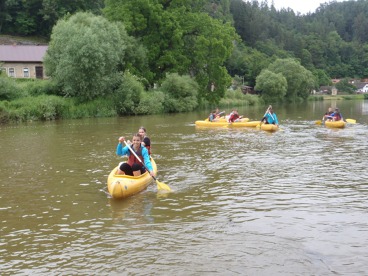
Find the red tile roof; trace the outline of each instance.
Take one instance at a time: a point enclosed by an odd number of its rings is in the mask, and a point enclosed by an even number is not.
[[[47,50],[48,46],[23,45],[0,45],[0,62],[42,62],[45,54]]]

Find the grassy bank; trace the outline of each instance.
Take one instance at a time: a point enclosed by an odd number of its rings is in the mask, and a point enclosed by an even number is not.
[[[309,96],[308,100],[314,101],[325,100],[357,100],[368,99],[368,94],[339,94],[337,95],[313,95]]]

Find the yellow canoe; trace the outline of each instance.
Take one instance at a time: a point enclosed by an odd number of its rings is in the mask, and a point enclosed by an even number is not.
[[[325,121],[325,126],[331,128],[344,128],[346,124],[347,123],[342,120],[339,121]]]
[[[277,126],[273,124],[261,124],[261,129],[266,131],[273,132],[278,130],[278,126]]]
[[[249,122],[245,122],[244,125],[244,126],[249,127],[257,127],[260,123],[260,121],[247,121]]]
[[[123,199],[138,193],[142,191],[147,188],[147,187],[153,180],[152,176],[147,172],[139,176],[117,175],[116,172],[119,167],[115,167],[110,173],[108,177],[107,184],[108,191],[112,198],[119,199]],[[157,167],[155,162],[151,157],[151,161],[154,172],[157,173]]]
[[[249,118],[242,118],[240,122],[229,123],[225,120],[216,121],[210,122],[208,119],[195,121],[195,125],[197,126],[204,127],[223,127],[227,126],[238,127],[245,127],[247,122],[249,121]]]

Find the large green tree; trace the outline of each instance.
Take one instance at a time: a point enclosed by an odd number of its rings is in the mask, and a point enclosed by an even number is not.
[[[218,102],[232,81],[224,65],[225,61],[230,55],[233,48],[233,41],[238,38],[232,26],[216,19],[201,11],[207,1],[197,0],[179,1],[181,0],[166,1],[131,0],[107,0],[104,14],[111,20],[123,22],[129,34],[139,39],[148,50],[148,62],[151,73],[150,83],[161,83],[165,78],[167,73],[177,73],[181,75],[187,74],[196,79],[200,87],[199,98],[214,102]]]
[[[287,92],[285,96],[289,101],[294,101],[298,99],[298,98],[305,99],[309,96],[311,92],[316,86],[316,80],[313,74],[308,70],[303,67],[298,61],[294,59],[289,58],[287,59],[278,59],[267,67],[268,70],[277,74],[282,74],[287,81]]]
[[[117,77],[118,67],[123,63],[124,53],[126,47],[127,35],[122,25],[118,23],[112,23],[100,16],[96,16],[90,13],[78,13],[68,18],[59,21],[53,30],[48,50],[44,59],[46,74],[55,80],[62,88],[64,95],[76,96],[82,100],[88,100],[111,93],[114,84]]]
[[[287,91],[287,81],[285,77],[280,73],[275,73],[265,69],[261,73],[256,79],[256,83],[255,90],[261,91],[261,95],[265,102],[272,103],[279,102],[283,101]]]

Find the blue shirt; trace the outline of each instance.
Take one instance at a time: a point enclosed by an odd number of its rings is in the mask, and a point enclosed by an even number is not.
[[[265,117],[266,117],[268,123],[271,124],[277,124],[277,125],[279,124],[278,119],[276,114],[274,113],[270,114],[272,113],[268,112]]]

